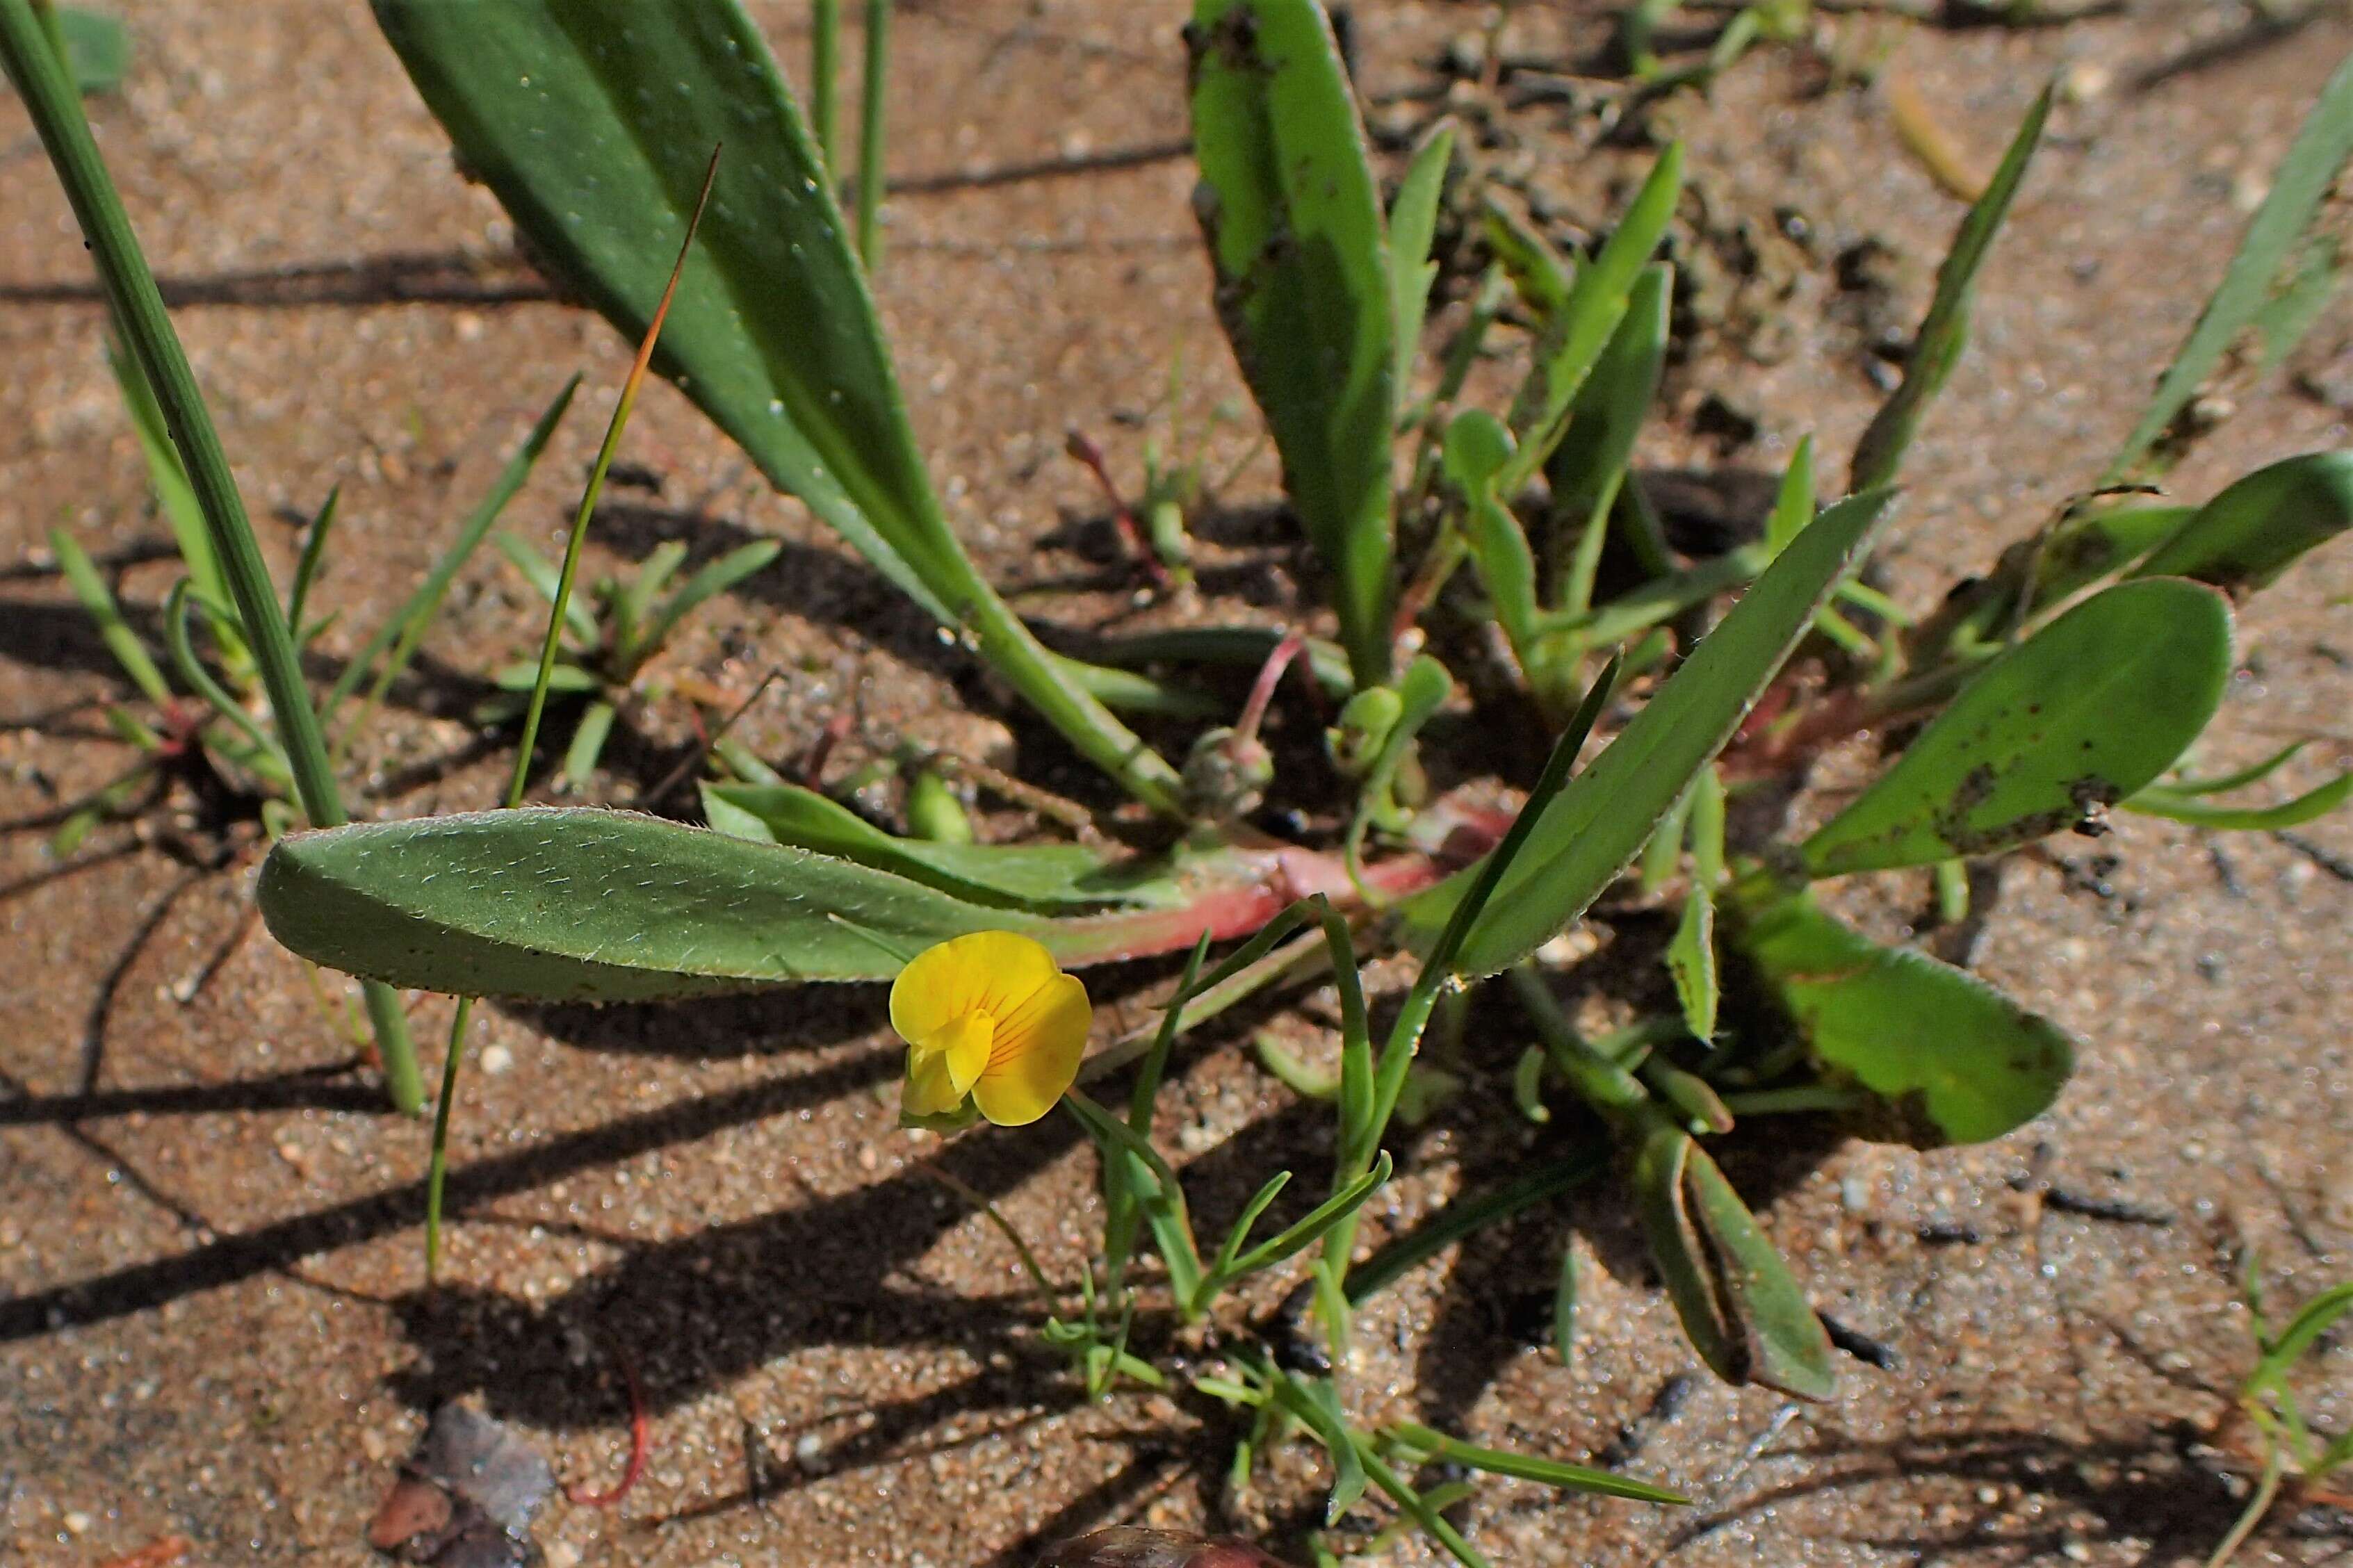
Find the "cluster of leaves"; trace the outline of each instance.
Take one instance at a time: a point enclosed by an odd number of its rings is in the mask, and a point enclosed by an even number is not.
[[[1720,1375],[1820,1398],[1832,1387],[1829,1342],[1803,1290],[1704,1145],[1745,1116],[1831,1111],[1862,1134],[1926,1144],[1998,1138],[2052,1102],[2074,1054],[2065,1035],[1963,972],[1851,930],[1814,899],[1820,880],[1926,868],[1955,905],[1964,866],[2132,809],[2214,827],[2282,826],[2342,804],[2353,775],[2274,806],[2236,804],[2297,751],[2223,778],[2168,777],[2213,717],[2233,661],[2230,605],[2353,523],[2353,453],[2290,458],[2189,507],[2137,490],[2177,413],[2235,340],[2303,298],[2302,237],[2353,142],[2353,67],[2332,81],[2145,424],[2105,482],[1920,618],[1858,580],[1908,446],[1964,348],[1974,287],[2043,132],[2046,93],[1961,226],[1903,376],[1853,454],[1848,494],[1822,505],[1810,443],[1797,449],[1760,541],[1690,563],[1671,550],[1630,464],[1663,363],[1675,276],[1658,258],[1679,205],[1683,153],[1667,147],[1605,243],[1575,259],[1471,191],[1487,264],[1449,352],[1424,373],[1438,217],[1459,164],[1451,126],[1431,126],[1385,204],[1326,16],[1314,0],[1198,0],[1188,36],[1200,211],[1223,323],[1282,461],[1284,493],[1328,584],[1333,641],[1304,644],[1317,682],[1341,700],[1331,760],[1352,791],[1324,837],[1280,843],[1250,824],[1272,767],[1257,731],[1273,680],[1303,645],[1275,627],[1160,637],[1097,664],[1048,647],[964,552],[921,458],[828,158],[733,0],[650,12],[622,0],[517,0],[492,12],[376,0],[376,16],[430,107],[539,254],[753,458],[1162,824],[1142,844],[973,845],[950,830],[903,837],[753,764],[704,788],[708,829],[590,809],[503,810],[289,837],[264,865],[263,912],[289,948],[375,982],[479,996],[637,1000],[895,973],[905,952],[976,930],[1030,934],[1066,965],[1192,952],[1159,1027],[1098,1059],[1138,1066],[1124,1118],[1070,1096],[1103,1155],[1106,1236],[1074,1315],[1050,1327],[1093,1389],[1163,1374],[1130,1350],[1134,1255],[1147,1234],[1178,1317],[1211,1316],[1242,1279],[1312,1253],[1308,1282],[1331,1348],[1345,1351],[1352,1305],[1451,1238],[1591,1173],[1570,1164],[1476,1195],[1360,1265],[1354,1243],[1432,1014],[1463,987],[1504,973],[1535,1039],[1513,1080],[1533,1118],[1563,1089],[1610,1131],[1666,1287],[1695,1350]],[[1293,1174],[1272,1177],[1212,1256],[1192,1233],[1180,1175],[1151,1144],[1150,1114],[1176,1037],[1253,991],[1328,967],[1343,1002],[1329,1194],[1269,1241],[1250,1238]],[[1634,1497],[1654,1489],[1405,1426],[1369,1434],[1351,1424],[1339,1382],[1241,1347],[1200,1385],[1249,1414],[1241,1466],[1283,1432],[1303,1432],[1331,1454],[1335,1514],[1372,1484],[1463,1562],[1480,1557],[1398,1467],[1432,1458]],[[578,778],[677,616],[761,561],[759,544],[716,563],[656,605],[679,558],[602,591],[603,616],[569,612],[563,569],[516,554],[557,607],[533,683],[586,698],[567,773]],[[1676,1014],[1588,1039],[1540,953],[1638,864],[1646,891],[1683,893],[1669,964]],[[1548,763],[1513,816],[1429,791],[1416,755],[1431,722],[1472,689],[1444,661],[1481,658],[1489,624],[1508,653],[1509,707],[1556,730]],[[1853,735],[1918,727],[1883,773],[1801,842],[1729,843],[1727,801]],[[1245,712],[1193,736],[1181,769],[1115,713],[1188,711],[1198,693],[1146,669],[1231,657],[1267,661]],[[1469,372],[1509,314],[1527,324],[1527,376],[1502,413],[1464,405]],[[1360,951],[1406,948],[1420,966],[1378,1049],[1356,970]],[[1761,1005],[1733,1018],[1723,976],[1747,976]],[[1204,974],[1210,943],[1242,945]]]

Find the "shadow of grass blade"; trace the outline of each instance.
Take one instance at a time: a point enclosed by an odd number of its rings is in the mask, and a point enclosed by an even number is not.
[[[1218,312],[1281,455],[1286,494],[1335,582],[1335,605],[1356,683],[1366,688],[1386,680],[1390,664],[1392,511],[1390,450],[1396,403],[1394,300],[1384,221],[1356,106],[1327,19],[1316,0],[1198,0],[1187,35],[1191,55],[1191,110],[1201,183],[1195,205],[1216,268]]]
[[[448,0],[375,0],[375,15],[429,108],[545,262],[632,342],[642,340],[715,143],[728,148],[654,363],[784,490],[798,498],[895,584],[948,626],[971,631],[982,655],[1083,753],[1152,806],[1174,810],[1176,774],[1047,653],[983,580],[950,530],[917,447],[871,299],[820,153],[810,138],[760,36],[734,0],[648,5],[630,0],[510,0],[496,5],[451,5]]]
[[[1789,544],[1605,751],[1546,806],[1461,944],[1455,966],[1467,976],[1491,975],[1524,957],[1579,915],[1638,854],[1698,770],[1712,760],[1766,688],[1832,587],[1856,565],[1885,505],[1887,491],[1850,498],[1827,510]]]
[[[346,820],[314,710],[301,676],[293,640],[216,429],[141,247],[71,88],[27,0],[0,0],[0,60],[26,106],[81,228],[120,336],[154,395],[204,516],[206,545],[216,561],[269,700],[305,816],[314,826],[330,826]],[[390,1099],[404,1114],[421,1108],[422,1086],[396,997],[368,995]]]

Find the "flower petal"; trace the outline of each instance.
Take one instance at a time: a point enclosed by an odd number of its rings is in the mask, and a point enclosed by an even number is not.
[[[997,1020],[989,1062],[972,1089],[983,1115],[997,1125],[1024,1125],[1045,1115],[1074,1081],[1090,1032],[1091,1009],[1083,984],[1075,976],[1057,975],[1013,1013]]]
[[[947,1054],[944,1051],[929,1053],[911,1052],[909,1065],[902,1087],[902,1106],[904,1114],[919,1117],[939,1116],[955,1109],[964,1100],[965,1091],[955,1088],[949,1073]]]
[[[1059,974],[1049,951],[1031,938],[1007,931],[980,931],[938,943],[918,955],[901,971],[891,990],[890,1011],[892,1027],[912,1045],[924,1045],[958,1016],[978,1010],[1002,1019],[1014,1013]]]
[[[986,1012],[972,1012],[958,1016],[925,1041],[921,1050],[936,1054],[933,1058],[943,1062],[958,1100],[966,1094],[989,1065],[999,1030],[996,1021]]]

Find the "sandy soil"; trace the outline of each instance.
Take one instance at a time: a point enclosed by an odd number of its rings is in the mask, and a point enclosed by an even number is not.
[[[558,1503],[542,1534],[555,1563],[1025,1564],[1037,1544],[1099,1522],[1212,1519],[1229,1432],[1190,1400],[1084,1405],[1027,1331],[1037,1321],[1010,1247],[912,1163],[931,1157],[997,1198],[1054,1270],[1069,1274],[1095,1226],[1091,1159],[1066,1126],[922,1144],[895,1131],[879,994],[860,988],[667,1010],[485,1010],[459,1127],[449,1284],[421,1291],[423,1127],[382,1113],[299,967],[263,936],[239,945],[192,999],[246,906],[250,859],[204,874],[123,839],[123,853],[50,879],[37,831],[0,842],[0,1559],[93,1564],[184,1534],[191,1563],[363,1563],[361,1528],[427,1413],[467,1394],[544,1442],[561,1476],[596,1485],[617,1471],[627,1408],[611,1347],[643,1378],[658,1448],[617,1511]],[[2086,1042],[2082,1070],[2052,1116],[2000,1146],[1922,1155],[1781,1131],[1740,1142],[1736,1172],[1820,1304],[1901,1360],[1849,1365],[1840,1397],[1802,1410],[1701,1376],[1641,1258],[1623,1204],[1599,1189],[1423,1269],[1367,1316],[1355,1385],[1366,1413],[1417,1411],[1480,1437],[1621,1463],[1701,1500],[1680,1513],[1498,1483],[1464,1515],[1498,1563],[2134,1563],[2198,1561],[2237,1508],[2230,1466],[2200,1442],[2249,1357],[2231,1255],[2259,1247],[2277,1300],[2341,1277],[2353,1234],[2345,934],[2353,887],[2268,837],[2224,843],[2149,820],[2007,870],[1978,966]],[[594,388],[509,520],[524,532],[560,528],[628,353],[598,322],[543,298],[493,204],[453,177],[445,144],[361,7],[187,0],[138,8],[139,62],[123,95],[96,108],[102,136],[269,543],[290,568],[290,520],[343,485],[346,537],[320,591],[354,648],[573,369]],[[1067,426],[1094,430],[1131,479],[1180,353],[1191,428],[1237,391],[1191,223],[1174,0],[928,0],[902,16],[882,296],[915,416],[959,521],[1026,605],[1071,626],[1124,613],[1085,478],[1057,455]],[[2323,21],[2290,41],[2148,73],[2243,19],[2235,5],[2138,0],[2127,17],[2027,33],[1916,30],[1894,58],[1957,144],[1988,166],[2046,73],[2079,88],[1995,257],[1976,340],[1917,449],[1886,563],[1917,603],[2093,480],[2234,244],[2253,196],[2353,30]],[[1869,344],[1922,302],[1958,206],[1897,143],[1882,90],[1821,95],[1788,56],[1762,57],[1666,114],[1692,139],[1701,195],[1678,238],[1710,302],[1644,459],[1663,468],[1768,470],[1809,429],[1843,453],[1878,395]],[[20,110],[0,102],[0,817],[30,818],[123,763],[87,706],[116,689],[43,547],[53,523],[120,566],[128,600],[148,613],[170,586],[79,251]],[[843,764],[902,735],[958,749],[1017,750],[1025,774],[1064,787],[1084,779],[1050,742],[965,714],[1003,711],[971,669],[662,388],[647,399],[629,455],[661,480],[600,521],[600,561],[683,537],[702,556],[751,531],[792,541],[787,568],[705,619],[677,665],[739,692],[786,671],[746,731],[773,755],[847,707],[859,716]],[[469,753],[480,674],[533,635],[522,585],[486,553],[438,629],[420,675],[364,741],[368,810],[408,814],[489,803],[498,760]],[[2246,612],[2244,663],[2211,747],[2217,762],[2307,730],[2342,731],[2353,551],[2327,552]],[[1223,1215],[1279,1163],[1321,1163],[1325,1136],[1234,1032],[1213,1035],[1163,1100],[1198,1208]],[[2344,444],[2348,321],[2323,325],[2310,380],[2254,389],[2178,476],[2192,497],[2250,465]],[[1486,150],[1567,229],[1603,226],[1641,159],[1526,101],[1494,117]],[[1372,1217],[1375,1237],[1530,1154],[1480,1110],[1422,1129]],[[1288,603],[1296,561],[1265,524],[1263,462],[1207,529],[1211,613],[1269,619]],[[1478,7],[1409,3],[1356,6],[1366,88],[1393,129]],[[1576,1364],[1545,1350],[1539,1310],[1572,1233],[1597,1263]],[[1589,57],[1603,37],[1589,5],[1525,5],[1512,49],[1559,60]],[[665,772],[685,731],[677,713],[615,749],[604,793],[620,801]],[[2346,1520],[2284,1519],[2242,1561],[2321,1563],[2348,1551]],[[1294,1456],[1243,1499],[1240,1523],[1294,1525],[1314,1467]],[[1850,906],[1884,931],[1923,906],[1915,881],[1853,889]],[[1839,257],[1875,237],[1892,255],[1884,296],[1841,288]],[[2031,1184],[2147,1206],[2163,1224],[2070,1214]],[[797,70],[801,8],[757,8]],[[1517,1041],[1472,1060],[1491,1107]],[[2343,1349],[2323,1415],[2353,1419]],[[438,1037],[446,1001],[416,1009],[420,1039]],[[2353,856],[2353,820],[2309,837]]]

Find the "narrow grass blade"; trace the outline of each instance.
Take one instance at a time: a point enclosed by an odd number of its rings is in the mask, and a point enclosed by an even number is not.
[[[161,707],[174,700],[172,691],[149,652],[125,621],[117,600],[86,552],[64,529],[52,528],[48,539],[69,587],[91,620],[102,642],[132,684],[151,701]]]
[[[1608,1154],[1598,1148],[1540,1166],[1497,1188],[1451,1202],[1432,1217],[1396,1237],[1350,1271],[1345,1292],[1351,1303],[1361,1303],[1452,1245],[1486,1227],[1591,1181],[1608,1168]]]
[[[640,632],[638,640],[645,656],[660,650],[681,621],[711,598],[729,591],[769,565],[783,550],[782,541],[765,540],[745,543],[700,568],[664,603]]]
[[[1682,191],[1684,155],[1682,142],[1672,142],[1664,150],[1612,235],[1593,260],[1577,274],[1567,300],[1536,348],[1536,367],[1513,405],[1509,423],[1520,444],[1518,454],[1496,483],[1499,495],[1513,496],[1543,467],[1564,435],[1580,390],[1617,332],[1651,256],[1665,235]]]
[[[308,600],[338,515],[340,485],[332,488],[306,531],[303,546],[287,600],[287,620],[298,641],[302,640]]]
[[[1669,1505],[1688,1505],[1692,1500],[1671,1490],[1604,1470],[1510,1451],[1479,1447],[1447,1436],[1418,1423],[1401,1422],[1389,1428],[1393,1434],[1436,1460],[1448,1461],[1495,1474],[1510,1476],[1577,1491]]]
[[[1441,118],[1421,135],[1388,214],[1389,268],[1395,357],[1391,377],[1395,398],[1402,402],[1412,381],[1430,289],[1440,269],[1430,255],[1437,216],[1457,132],[1453,120]]]
[[[346,820],[291,637],[219,440],[153,277],[76,99],[26,0],[0,0],[0,61],[23,99],[82,228],[118,330],[156,400],[204,516],[206,545],[216,560],[269,701],[305,816],[315,826],[332,826]],[[397,1109],[411,1113],[421,1104],[421,1084],[396,998],[370,998],[389,1096]]]
[[[1906,360],[1904,379],[1864,431],[1852,460],[1850,488],[1860,492],[1892,484],[1930,403],[1939,393],[1966,347],[1968,316],[1976,281],[2038,146],[2055,98],[2056,86],[2048,86],[2038,95],[1990,181],[1965,217],[1938,275],[1936,291]]]
[[[587,528],[657,347],[718,173],[723,149],[714,143],[671,270],[628,373],[622,384],[573,521],[557,579],[548,595],[551,606],[504,803],[510,815],[520,805],[526,790],[537,735],[543,718]],[[463,995],[456,1008],[447,1049],[433,1128],[427,1186],[426,1269],[428,1286],[437,1279],[448,1136],[470,1015],[471,995]],[[594,768],[615,715],[610,704],[599,700],[584,714],[566,759],[565,777],[577,778]]]
[[[867,0],[864,30],[860,167],[857,195],[857,242],[861,266],[871,279],[880,265],[880,215],[884,195],[883,153],[886,121],[885,107],[892,0]]]
[[[1545,465],[1552,494],[1552,604],[1574,613],[1588,608],[1609,522],[1627,476],[1640,430],[1657,395],[1668,345],[1673,272],[1670,265],[1657,264],[1644,268],[1630,295],[1624,315],[1575,402],[1565,435]]]
[[[2348,773],[2290,800],[2270,806],[2232,806],[2161,785],[2150,786],[2122,801],[2123,808],[2144,815],[2159,816],[2213,830],[2273,831],[2304,825],[2340,808],[2353,795],[2353,773]]]
[[[1582,913],[1639,852],[1693,778],[1727,741],[1834,585],[1859,558],[1884,506],[1886,491],[1852,497],[1826,510],[1790,544],[1595,762],[1538,812],[1525,809],[1513,833],[1525,836],[1525,848],[1495,885],[1493,900],[1462,939],[1457,966],[1466,977],[1493,973],[1524,957]]]
[[[2111,484],[2141,468],[2181,410],[2187,406],[2232,346],[2268,305],[2277,282],[2353,150],[2353,58],[2331,77],[2275,174],[2221,281],[2158,384],[2155,397],[2103,476]]]

